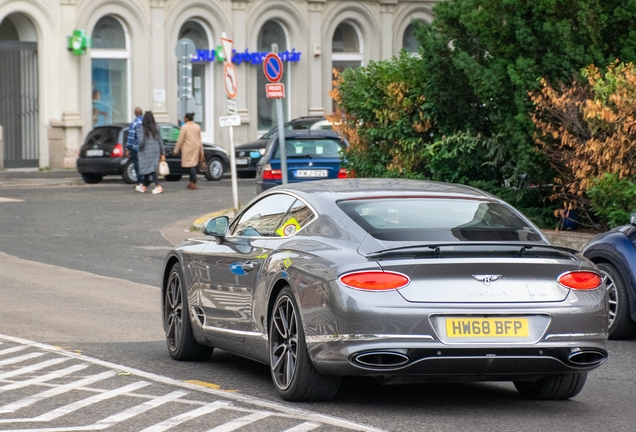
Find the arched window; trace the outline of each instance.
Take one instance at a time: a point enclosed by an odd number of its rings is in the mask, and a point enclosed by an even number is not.
[[[92,35],[91,65],[92,75],[92,122],[93,126],[130,121],[128,62],[129,58],[128,39],[125,28],[117,18],[111,16],[107,16],[100,19],[93,30]]]
[[[277,119],[275,105],[275,99],[267,99],[265,87],[268,82],[263,73],[259,71],[257,75],[258,109],[258,131],[268,130],[277,125]],[[274,20],[269,20],[262,26],[258,36],[258,52],[271,52],[273,43],[277,45],[279,53],[288,50],[287,33],[281,24]],[[280,82],[286,85],[286,93],[289,94],[289,69],[288,64],[285,64],[283,75]],[[287,121],[288,117],[288,104],[283,102],[283,121]]]
[[[363,56],[362,51],[362,43],[358,29],[352,23],[344,22],[339,24],[334,33],[332,41],[332,64],[333,68],[342,71],[346,68],[353,67],[358,67],[362,65]]]
[[[404,32],[402,42],[402,47],[406,52],[411,53],[417,53],[419,48],[419,43],[414,33],[416,28],[417,27],[415,23],[410,23],[407,27]]]
[[[207,113],[206,107],[208,99],[207,95],[208,85],[211,89],[212,85],[208,81],[208,75],[207,71],[211,66],[204,62],[198,63],[192,63],[192,93],[194,100],[194,110],[195,116],[194,121],[199,124],[203,132],[209,132],[206,127],[207,125],[206,119]],[[183,24],[179,33],[179,40],[183,38],[187,38],[193,41],[197,50],[208,50],[210,45],[208,34],[203,26],[199,21],[191,20]]]
[[[20,40],[18,32],[13,22],[9,19],[4,19],[0,24],[0,41],[18,41]]]

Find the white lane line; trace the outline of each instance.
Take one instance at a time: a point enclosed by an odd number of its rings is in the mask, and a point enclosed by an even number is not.
[[[162,432],[190,420],[213,412],[217,410],[232,405],[228,402],[222,401],[216,401],[196,409],[171,418],[142,430],[141,432]]]
[[[87,364],[79,364],[63,369],[52,372],[41,376],[26,380],[5,385],[0,387],[0,393],[25,387],[29,386],[33,384],[37,384],[52,380],[69,375],[75,372],[85,369],[90,366]]]
[[[365,432],[382,432],[383,430],[347,420],[298,408],[282,403],[273,402],[246,395],[231,393],[176,380],[171,378],[114,363],[67,351],[61,348],[21,338],[0,334],[0,339],[40,349],[63,356],[98,365],[119,371],[124,370],[136,376],[168,385],[176,386],[198,392],[215,395],[221,398],[228,399],[279,412],[283,416],[296,418],[307,421],[312,421],[346,429]]]
[[[0,356],[17,352],[21,351],[27,348],[29,348],[25,346],[16,346],[14,347],[2,350],[0,350]]]
[[[284,431],[282,432],[305,432],[313,430],[319,427],[320,427],[320,425],[315,423],[310,422],[306,422],[291,428]]]
[[[22,368],[0,374],[0,379],[5,379],[37,371],[45,368],[51,366],[59,364],[71,360],[68,358],[57,358],[53,359],[28,366],[22,367]]]
[[[24,361],[44,355],[44,353],[32,353],[21,356],[15,357],[10,358],[0,361],[0,366],[4,366],[17,363]]]
[[[153,399],[114,415],[101,420],[91,425],[84,426],[68,427],[45,428],[10,430],[5,432],[75,432],[88,431],[105,430],[115,425],[147,411],[182,397],[188,394],[188,392],[180,391],[175,391],[164,396]]]
[[[135,391],[152,384],[150,382],[141,381],[116,389],[100,394],[95,395],[90,397],[70,404],[56,409],[35,418],[31,421],[49,421],[53,420],[80,409],[117,396]]]
[[[4,197],[0,197],[0,203],[18,202],[24,202],[23,200],[17,199],[8,198]]]
[[[30,406],[44,399],[51,398],[70,391],[111,377],[118,373],[114,371],[108,371],[106,372],[95,375],[45,391],[25,398],[0,407],[0,413],[11,413],[23,408]]]
[[[266,412],[258,412],[242,417],[238,418],[209,430],[206,432],[231,432],[244,426],[252,423],[264,418],[266,418],[272,415],[272,413]]]

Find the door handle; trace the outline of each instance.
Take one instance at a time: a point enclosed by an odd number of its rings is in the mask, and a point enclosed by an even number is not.
[[[244,271],[247,272],[252,271],[254,268],[254,264],[249,261],[247,261],[242,264],[242,266]]]

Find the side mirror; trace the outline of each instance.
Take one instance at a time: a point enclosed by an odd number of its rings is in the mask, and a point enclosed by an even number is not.
[[[636,226],[636,213],[633,213],[630,218],[630,224]]]
[[[225,236],[227,232],[229,224],[229,218],[226,216],[221,216],[219,217],[213,218],[207,221],[204,226],[203,230],[203,234],[213,236],[218,238]]]

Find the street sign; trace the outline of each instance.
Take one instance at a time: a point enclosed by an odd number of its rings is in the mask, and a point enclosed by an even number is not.
[[[284,84],[280,83],[269,83],[271,84],[266,84],[266,97],[268,98],[272,98],[277,99],[286,97],[285,96],[285,88]]]
[[[233,40],[227,38],[223,36],[222,39],[222,46],[223,48],[225,61],[229,63],[232,63],[232,56]]]
[[[278,55],[274,53],[268,53],[263,62],[263,69],[265,76],[270,82],[274,83],[278,82],[281,78],[283,74],[283,64]]]
[[[227,113],[230,115],[236,115],[238,111],[237,103],[235,100],[231,99],[227,99]]]
[[[235,66],[231,63],[226,63],[224,69],[224,77],[225,87],[227,95],[230,99],[234,99],[237,95],[238,81],[237,72]]]
[[[229,116],[220,116],[219,119],[219,126],[221,127],[236,126],[240,126],[241,122],[241,120],[240,115],[233,115]]]

